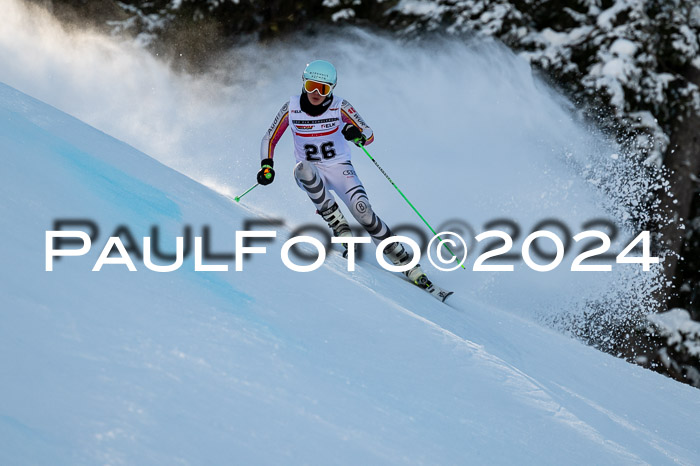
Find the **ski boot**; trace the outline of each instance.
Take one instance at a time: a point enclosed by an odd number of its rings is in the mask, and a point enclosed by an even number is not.
[[[347,221],[339,208],[338,204],[334,203],[333,205],[321,212],[318,212],[327,223],[332,230],[335,237],[352,237],[352,232]],[[348,247],[347,243],[341,243],[344,248],[344,250],[342,254],[344,258],[347,258],[348,252]]]
[[[402,244],[398,242],[395,242],[388,245],[383,251],[395,266],[399,266],[404,265],[410,262],[411,257]],[[421,268],[419,263],[417,265],[402,273],[413,283],[422,288],[427,288],[431,283]]]
[[[445,290],[432,283],[422,269],[419,263],[403,273],[413,284],[427,292],[439,301],[444,302],[454,292]],[[398,242],[394,242],[386,247],[383,252],[387,255],[395,266],[404,265],[410,262],[411,258],[410,254],[406,251],[402,244]]]

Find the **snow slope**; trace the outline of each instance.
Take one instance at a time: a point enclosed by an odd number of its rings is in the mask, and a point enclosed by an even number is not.
[[[0,144],[3,166],[0,172],[0,245],[0,464],[376,464],[535,463],[540,464],[699,463],[700,392],[587,347],[512,313],[470,298],[459,288],[449,308],[368,261],[361,263],[356,272],[345,272],[343,260],[334,253],[320,270],[305,274],[288,271],[279,260],[280,239],[269,245],[268,252],[246,262],[243,271],[195,272],[191,256],[177,272],[156,274],[137,261],[138,272],[128,272],[124,266],[106,265],[101,272],[90,272],[109,233],[126,224],[137,239],[147,235],[151,225],[159,225],[164,249],[171,250],[184,225],[212,227],[214,251],[234,251],[234,232],[256,214],[115,139],[5,85],[0,85]],[[58,260],[53,272],[44,272],[44,236],[55,218],[94,219],[101,232],[88,256]]]
[[[620,232],[609,252],[618,253],[637,233],[628,221],[653,186],[616,146],[575,118],[571,104],[534,77],[527,62],[499,44],[432,39],[410,45],[352,27],[319,33],[312,41],[304,35],[262,45],[255,43],[234,48],[205,73],[190,75],[173,71],[168,64],[132,43],[77,28],[65,29],[50,16],[20,0],[6,0],[4,27],[0,29],[0,60],[13,65],[0,68],[0,81],[70,114],[148,154],[168,166],[224,194],[235,195],[250,187],[259,166],[260,139],[284,101],[299,90],[299,74],[311,57],[328,59],[337,65],[340,78],[335,92],[352,103],[377,134],[369,150],[434,227],[464,233],[470,245],[470,265],[483,248],[472,239],[477,233],[494,228],[513,232],[511,226],[489,224],[504,217],[521,228],[514,242],[515,251],[542,220],[555,219],[565,225],[569,232],[550,226],[559,235],[569,238],[586,229],[589,221],[602,218],[614,222]],[[545,275],[532,271],[515,259],[515,273],[457,273],[437,275],[446,287],[460,288],[463,295],[508,310],[529,319],[551,321],[595,307],[617,315],[630,313],[629,301],[638,304],[638,313],[645,314],[650,307],[645,302],[659,275],[658,267],[651,273],[639,273],[639,266],[615,266],[612,272],[572,275],[567,269],[582,246],[573,242],[561,267]],[[278,176],[274,184],[245,199],[245,203],[291,226],[319,221],[314,209],[289,175],[294,163],[289,132],[281,138],[275,156]],[[376,211],[392,227],[405,223],[425,228],[361,151],[352,160]],[[378,66],[368,66],[368,55]]]

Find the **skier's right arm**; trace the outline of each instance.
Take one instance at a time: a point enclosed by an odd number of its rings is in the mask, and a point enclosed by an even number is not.
[[[263,137],[261,147],[261,160],[268,159],[266,158],[272,159],[274,155],[274,150],[276,145],[289,125],[289,113],[288,108],[289,104],[287,101],[278,112],[272,124]]]
[[[272,124],[265,134],[262,140],[260,157],[261,159],[261,169],[257,175],[257,179],[260,184],[265,185],[272,183],[274,179],[273,160],[275,147],[278,142],[289,125],[288,115],[289,116],[288,108],[289,104],[287,101],[278,112]]]

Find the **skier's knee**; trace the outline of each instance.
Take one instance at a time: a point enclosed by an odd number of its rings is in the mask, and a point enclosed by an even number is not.
[[[352,211],[353,215],[360,224],[365,228],[371,225],[376,217],[370,204],[365,199],[361,199],[354,203],[352,207]]]
[[[318,172],[317,168],[313,166],[313,164],[301,161],[294,167],[294,176],[299,187],[307,191],[311,195],[318,196],[323,190],[323,182]]]
[[[379,218],[373,210],[368,202],[360,200],[353,207],[353,214],[357,220],[369,234],[373,238],[377,241],[380,241],[389,236],[390,236],[390,230],[386,224]]]
[[[305,182],[311,181],[316,173],[312,164],[302,161],[297,163],[294,169],[294,174],[295,178],[299,181],[307,181]]]

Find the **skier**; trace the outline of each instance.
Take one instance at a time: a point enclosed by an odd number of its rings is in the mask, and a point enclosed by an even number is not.
[[[268,185],[274,181],[274,149],[286,129],[291,126],[297,163],[294,169],[294,176],[299,187],[306,192],[320,214],[337,237],[348,237],[352,235],[349,225],[330,190],[336,194],[377,244],[392,235],[390,228],[373,210],[365,190],[351,162],[351,154],[347,140],[358,146],[370,144],[374,141],[373,132],[349,102],[333,94],[337,79],[336,68],[325,60],[316,60],[308,64],[302,74],[303,85],[301,94],[293,96],[282,107],[262,140],[261,149],[261,168],[257,175],[258,182],[262,185]],[[412,257],[400,242],[392,242],[382,251],[395,266],[408,264]],[[415,284],[431,292],[434,288],[419,264],[403,273]]]

